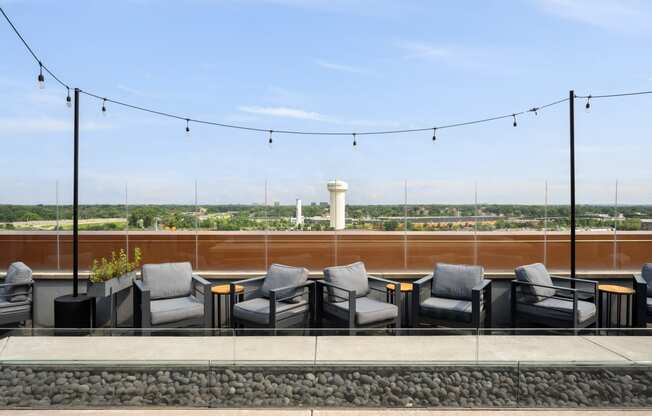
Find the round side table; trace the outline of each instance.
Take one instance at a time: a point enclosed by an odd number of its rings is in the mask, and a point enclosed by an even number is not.
[[[404,312],[402,317],[401,322],[402,327],[406,328],[410,326],[411,321],[410,316],[410,310],[411,302],[408,301],[409,297],[413,290],[413,283],[400,283],[400,292],[406,297],[403,301],[404,305]],[[387,293],[387,302],[392,303],[394,302],[395,285],[390,283],[386,285]]]
[[[622,328],[622,319],[621,315],[622,309],[622,299],[625,298],[626,305],[625,310],[625,327],[632,327],[632,299],[635,292],[633,289],[616,285],[598,284],[599,296],[600,318],[600,325],[604,321],[606,321],[606,328],[611,328],[612,316],[613,313],[612,308],[613,298],[616,297],[616,328]],[[606,307],[602,306],[606,297]]]
[[[221,328],[221,298],[226,296],[225,303],[226,307],[225,312],[225,323],[228,327],[230,324],[230,307],[229,303],[230,289],[230,284],[223,284],[210,287],[213,298],[213,301],[217,300],[216,304],[217,306],[217,322],[216,319],[215,308],[214,306],[212,317],[212,328]],[[244,294],[244,287],[240,285],[236,285],[235,287],[236,295],[236,303],[243,300]]]

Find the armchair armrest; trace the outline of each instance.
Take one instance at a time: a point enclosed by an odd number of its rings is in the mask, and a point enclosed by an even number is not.
[[[647,324],[647,283],[641,274],[634,274],[632,277],[633,289],[635,290],[633,310],[633,326],[645,328]]]
[[[297,296],[301,296],[303,294],[296,294],[287,296],[280,298],[277,297],[278,292],[284,291],[292,289],[302,289],[306,287],[310,289],[310,287],[315,285],[315,282],[311,281],[308,281],[304,283],[299,285],[291,285],[284,287],[272,289],[269,290],[270,296],[270,301],[274,300],[278,302],[284,301],[296,298]]]
[[[151,328],[150,291],[146,289],[142,280],[134,280],[133,285],[134,292],[133,297],[134,306],[133,307],[133,326],[136,328]]]
[[[276,322],[276,303],[289,300],[301,295],[294,294],[280,298],[277,298],[278,291],[279,292],[291,289],[296,289],[309,288],[309,311],[311,318],[313,314],[314,304],[314,290],[315,282],[311,281],[308,281],[299,285],[292,285],[280,288],[270,289],[269,294],[270,307],[269,310],[269,320],[270,324]],[[299,306],[291,307],[288,309],[293,309]]]
[[[492,297],[492,281],[488,279],[483,279],[479,284],[472,288],[472,317],[475,327],[479,328],[481,325],[480,319],[483,305],[485,310],[485,318],[484,327],[491,327]]]
[[[199,292],[202,294],[204,307],[204,327],[209,328],[212,324],[210,318],[213,312],[213,297],[210,291],[212,285],[210,282],[199,275],[193,273],[191,283],[192,281],[192,286],[195,290],[197,285],[203,289]]]
[[[17,283],[0,283],[0,289],[3,289],[15,287],[27,286],[25,290],[17,291],[11,293],[8,297],[10,298],[16,296],[26,296],[31,299],[30,296],[32,294],[34,282],[30,281],[31,282]]]
[[[191,280],[193,288],[196,286],[201,286],[203,290],[204,291],[200,293],[206,294],[209,290],[210,292],[211,283],[207,280],[199,275],[195,274],[192,275],[192,280]]]
[[[348,319],[349,327],[351,328],[355,327],[356,301],[356,291],[347,289],[321,279],[316,281],[316,302],[317,314],[320,320],[323,314],[324,296],[324,288],[330,288],[340,290],[347,293],[347,297],[340,296],[334,293],[326,297],[326,303],[333,303],[330,299],[331,296],[342,301],[348,301],[349,307],[349,314]]]
[[[598,282],[594,280],[582,279],[578,278],[562,277],[564,276],[551,275],[552,280],[553,279],[557,279],[567,281],[571,281],[587,283],[592,284],[597,286]]]
[[[382,278],[370,275],[368,275],[368,280],[383,283],[386,285],[390,284],[394,285],[394,291],[393,304],[399,306],[402,304],[402,293],[400,289],[400,282],[392,280]],[[375,290],[380,292],[387,293],[388,290],[386,286],[383,289],[375,288],[370,285],[370,290]]]

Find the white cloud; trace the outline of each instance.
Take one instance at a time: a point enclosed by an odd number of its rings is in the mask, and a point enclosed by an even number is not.
[[[650,24],[652,20],[652,3],[635,0],[612,1],[608,0],[537,0],[537,6],[545,12],[562,18],[579,22],[610,30],[633,33],[642,32],[650,32],[652,28]]]
[[[320,67],[326,69],[335,71],[352,73],[357,74],[369,74],[369,71],[364,69],[348,65],[334,63],[321,60],[316,60],[315,63]]]
[[[48,117],[35,117],[33,118],[0,118],[0,135],[9,134],[22,134],[45,133],[71,132],[73,129],[72,120],[66,120]],[[109,128],[111,125],[92,122],[85,122],[80,125],[80,129],[85,131],[98,130]]]
[[[404,58],[409,59],[437,59],[449,56],[450,52],[448,49],[422,42],[414,41],[399,41],[394,43],[395,46],[401,49],[405,52]]]
[[[241,106],[237,109],[242,112],[253,114],[287,118],[320,121],[328,121],[330,118],[322,114],[315,112],[307,111],[300,109],[284,107],[272,107],[250,106]]]

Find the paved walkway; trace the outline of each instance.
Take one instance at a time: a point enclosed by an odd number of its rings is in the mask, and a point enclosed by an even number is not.
[[[635,363],[652,364],[652,337],[648,336],[485,336],[432,336],[291,336],[195,337],[109,337],[97,336],[75,337],[11,337],[0,340],[0,361],[113,361],[118,362],[141,361],[200,363],[211,361],[222,363],[272,362],[277,364],[302,363],[326,364],[354,362],[444,362],[550,362],[573,363],[607,363],[620,364]]]

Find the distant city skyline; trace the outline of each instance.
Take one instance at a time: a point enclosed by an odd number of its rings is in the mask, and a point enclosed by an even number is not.
[[[652,37],[652,4],[640,1],[537,0],[506,4],[502,2],[435,4],[425,1],[362,1],[255,0],[214,2],[194,1],[180,10],[172,4],[130,0],[107,4],[75,1],[60,4],[15,0],[2,4],[45,62],[70,84],[121,100],[204,119],[276,129],[363,130],[423,127],[519,111],[564,97],[572,87],[579,95],[652,89],[652,57],[645,53]],[[267,134],[236,131],[193,125],[189,138],[184,134],[185,122],[162,119],[108,105],[107,117],[100,116],[100,103],[82,96],[80,203],[124,203],[126,184],[130,203],[194,203],[194,182],[198,182],[198,201],[203,204],[260,203],[277,201],[290,205],[298,198],[308,203],[328,200],[325,182],[337,178],[349,182],[348,204],[394,204],[404,202],[406,180],[408,203],[473,203],[476,181],[480,203],[544,204],[544,182],[548,180],[550,204],[568,203],[568,105],[518,117],[517,129],[508,120],[438,132],[434,145],[430,133],[359,137],[354,150],[349,137],[274,136],[273,147],[267,146]],[[46,90],[36,89],[37,68],[6,24],[0,26],[4,60],[0,64],[0,142],[3,146],[0,203],[53,204],[57,180],[61,203],[71,200],[72,112],[65,105],[65,92],[46,76]],[[618,179],[620,204],[652,204],[649,128],[649,110],[652,100],[650,96],[615,100],[594,100],[590,114],[583,112],[584,100],[577,101],[577,203],[613,203]],[[64,24],[72,17],[83,17],[74,25]]]

